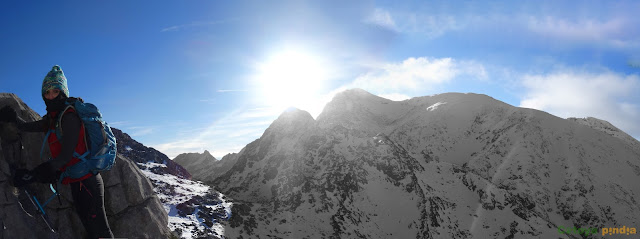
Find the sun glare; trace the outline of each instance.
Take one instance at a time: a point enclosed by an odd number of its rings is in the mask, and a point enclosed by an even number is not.
[[[306,52],[289,50],[290,51],[283,51],[273,55],[259,66],[259,74],[257,78],[263,97],[261,101],[271,107],[275,107],[285,109],[288,107],[296,107],[305,110],[306,106],[313,104],[313,101],[317,98],[327,79],[326,69],[319,58]]]

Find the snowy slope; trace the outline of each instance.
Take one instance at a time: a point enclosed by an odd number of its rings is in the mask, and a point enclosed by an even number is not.
[[[186,239],[195,238],[224,238],[224,228],[222,222],[228,220],[231,214],[231,202],[222,194],[199,182],[190,180],[191,176],[186,170],[163,154],[153,148],[149,148],[134,140],[125,133],[115,128],[113,130],[118,142],[118,153],[132,160],[152,182],[154,191],[158,196],[169,216],[168,224],[169,228],[177,237]]]
[[[226,173],[212,181],[217,189],[234,199],[233,216],[225,228],[225,236],[242,237],[329,238],[569,238],[556,232],[558,227],[627,227],[640,225],[640,208],[638,202],[640,189],[640,147],[604,132],[536,110],[514,107],[484,95],[451,93],[422,97],[396,102],[377,97],[361,90],[350,90],[337,95],[315,121],[307,112],[296,110],[285,112],[266,130],[262,137],[246,146],[238,155],[236,164]]]
[[[231,202],[227,201],[224,195],[199,182],[193,181],[168,174],[158,174],[153,172],[153,168],[166,167],[166,165],[149,162],[145,164],[137,163],[145,175],[150,179],[154,186],[154,190],[158,195],[169,215],[169,228],[182,238],[196,238],[206,236],[210,238],[224,238],[224,229],[220,222],[228,219],[231,215]]]

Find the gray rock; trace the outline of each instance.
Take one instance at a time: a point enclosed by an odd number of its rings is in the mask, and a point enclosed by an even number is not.
[[[168,216],[160,201],[153,191],[153,186],[136,165],[128,159],[119,155],[115,165],[110,171],[102,173],[105,184],[105,207],[112,231],[116,237],[139,238],[167,238],[172,235],[168,227]],[[10,164],[32,169],[47,159],[39,158],[40,148],[44,135],[40,133],[22,133],[22,139],[21,162],[14,158],[4,158],[3,150],[13,150],[9,147],[0,150],[0,238],[49,238],[51,235],[40,216],[33,212],[32,206],[26,199],[24,192],[18,190],[10,184]],[[55,199],[44,208],[52,221],[53,227],[57,229],[59,238],[83,238],[86,234],[74,208],[69,185],[62,185],[57,189],[61,193],[60,200]],[[33,121],[42,118],[27,106],[14,94],[0,93],[0,108],[8,105],[15,109],[19,117],[26,121]],[[35,184],[30,185],[40,201],[46,200],[52,193],[47,185]],[[43,155],[50,155],[46,146]]]

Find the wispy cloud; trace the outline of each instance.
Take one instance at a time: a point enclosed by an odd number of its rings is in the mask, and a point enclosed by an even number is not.
[[[221,93],[236,92],[247,92],[247,90],[235,90],[224,89],[220,90],[217,90],[217,92]]]
[[[409,12],[395,12],[393,15],[389,10],[381,8],[376,8],[369,15],[365,17],[364,22],[370,24],[376,25],[396,32],[417,34],[422,34],[431,38],[439,37],[449,31],[457,30],[461,28],[460,24],[454,16],[450,15],[443,15],[421,14]]]
[[[621,17],[616,17],[602,20],[596,19],[578,19],[574,20],[570,19],[550,16],[542,17],[532,17],[527,18],[526,26],[529,30],[544,37],[548,37],[573,42],[584,42],[623,48],[631,48],[640,46],[640,39],[638,39],[640,32],[634,29],[638,27],[639,21]]]
[[[262,134],[278,115],[283,112],[276,111],[271,108],[255,108],[251,109],[240,109],[230,113],[224,117],[212,122],[204,127],[182,129],[178,135],[170,141],[153,145],[153,147],[173,158],[179,154],[189,152],[202,152],[206,149],[215,157],[219,159],[226,154],[234,152],[238,152],[247,144],[260,137]]]
[[[177,25],[168,27],[161,29],[161,32],[165,32],[182,30],[188,28],[198,27],[214,25],[224,23],[228,21],[224,20],[220,20],[218,21],[198,21],[187,24]]]
[[[610,9],[592,9],[586,8],[582,14],[576,14],[559,10],[551,14],[541,15],[533,9],[522,9],[508,13],[478,12],[471,11],[466,14],[454,11],[431,12],[412,9],[408,10],[376,8],[363,18],[363,22],[385,28],[400,33],[414,35],[423,35],[429,38],[437,38],[445,35],[450,32],[460,32],[471,33],[477,36],[482,37],[486,35],[498,40],[501,38],[510,39],[521,36],[528,37],[528,40],[553,39],[555,43],[565,44],[569,46],[576,43],[612,47],[626,49],[640,49],[640,31],[638,27],[640,20],[631,9],[640,7],[639,3],[626,9],[614,8]]]
[[[219,100],[213,99],[202,99],[198,101],[201,102],[212,104],[217,102]]]
[[[640,120],[640,105],[632,103],[634,95],[640,88],[640,78],[637,74],[627,75],[608,71],[600,72],[590,72],[582,70],[564,69],[547,74],[525,75],[522,79],[522,84],[526,90],[525,97],[520,101],[520,106],[542,110],[563,118],[572,117],[595,117],[608,121],[631,135],[640,136],[640,128],[638,124]]]
[[[116,121],[114,122],[106,122],[108,123],[110,127],[114,127],[119,128],[130,124],[130,122],[126,121]]]
[[[148,126],[143,127],[141,126],[136,126],[134,127],[127,127],[126,130],[131,133],[127,133],[132,137],[137,137],[150,134],[154,132],[154,127]]]
[[[387,29],[395,31],[399,31],[391,15],[387,10],[380,8],[376,8],[363,22],[367,23],[380,26]]]

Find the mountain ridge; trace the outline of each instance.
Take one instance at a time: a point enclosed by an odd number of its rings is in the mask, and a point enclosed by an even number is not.
[[[236,163],[224,174],[213,179],[210,183],[234,200],[233,216],[225,230],[230,237],[256,235],[298,237],[317,235],[324,237],[363,237],[372,238],[403,237],[434,238],[445,237],[468,238],[481,236],[514,237],[518,234],[533,237],[557,236],[557,228],[587,225],[603,227],[610,224],[636,225],[639,219],[640,210],[634,202],[640,188],[628,182],[640,178],[640,148],[628,145],[606,133],[538,110],[514,107],[485,95],[450,93],[415,98],[403,101],[389,101],[358,89],[334,97],[315,122],[305,120],[291,121],[292,130],[280,122],[277,127],[271,127],[259,138],[249,144],[238,154]]]

